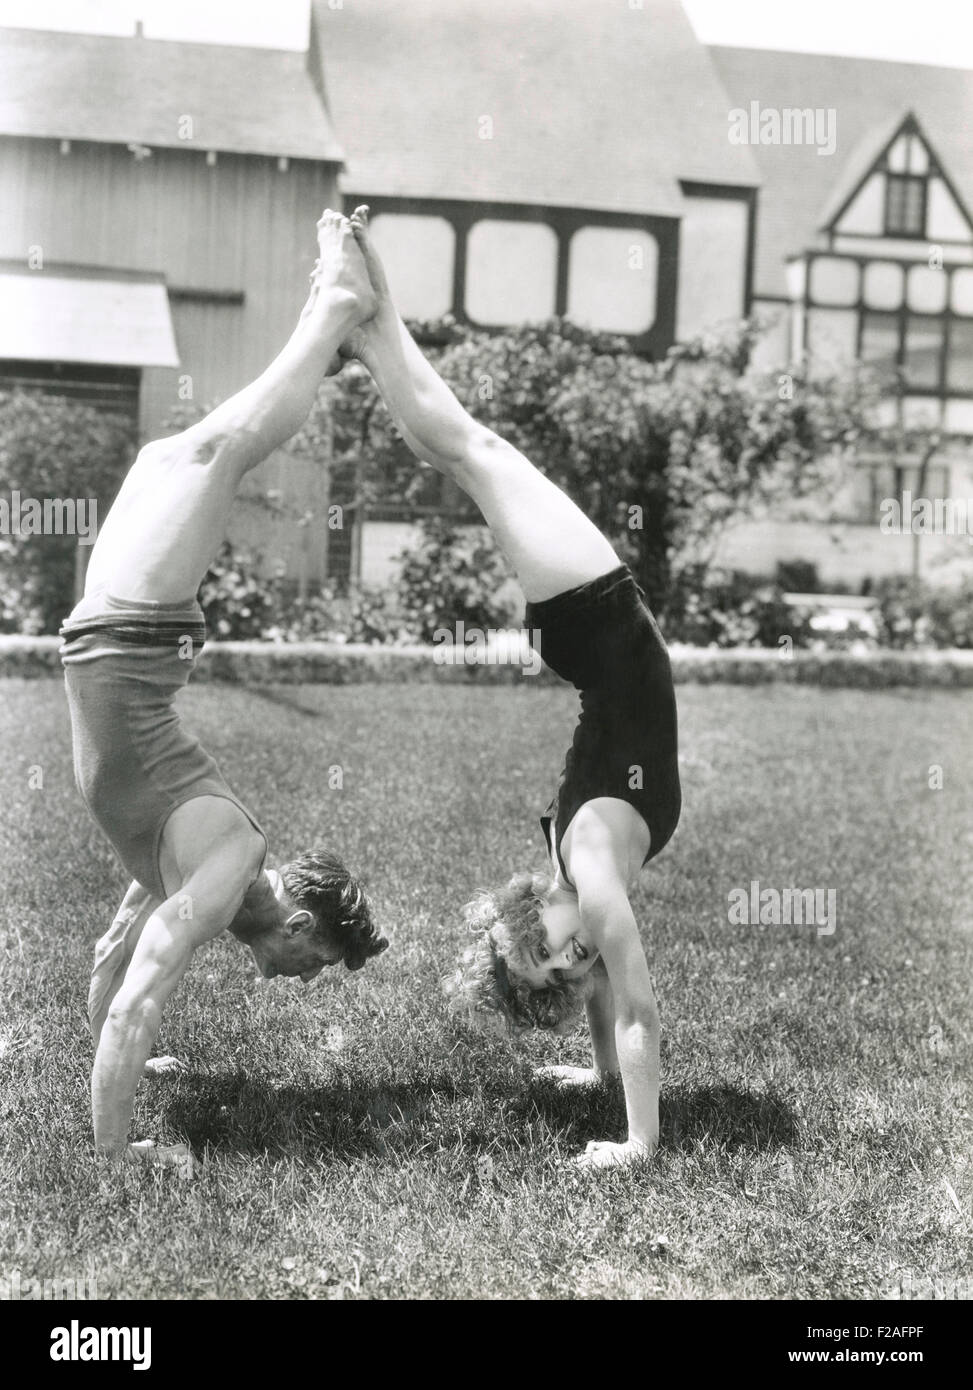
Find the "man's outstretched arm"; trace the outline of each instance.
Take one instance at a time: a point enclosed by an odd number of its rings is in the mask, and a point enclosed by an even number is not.
[[[128,889],[111,925],[96,945],[88,999],[89,1022],[94,1046],[97,1052],[103,1027],[110,1007],[121,986],[146,923],[162,904],[137,882],[133,882]]]
[[[229,862],[217,854],[191,878],[180,892],[159,905],[146,920],[126,974],[108,1009],[100,1033],[92,1077],[92,1105],[96,1151],[118,1154],[124,1153],[138,1084],[159,1031],[164,1007],[187,970],[195,948],[224,931],[240,909],[253,868]],[[239,884],[235,892],[227,893],[227,884]]]

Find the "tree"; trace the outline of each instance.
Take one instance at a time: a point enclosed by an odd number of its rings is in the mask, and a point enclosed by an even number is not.
[[[23,512],[28,500],[54,506],[50,516],[65,519],[74,511],[76,527],[83,505],[86,522],[103,519],[136,452],[135,425],[122,415],[64,397],[16,390],[0,393],[0,491],[10,513]],[[0,622],[3,631],[54,632],[73,606],[80,530],[58,534],[48,525],[41,534],[18,534],[13,523],[0,528],[0,579],[5,597]]]
[[[622,552],[657,611],[664,612],[668,590],[683,569],[703,570],[712,562],[720,536],[731,522],[785,498],[811,494],[835,478],[839,464],[865,439],[875,394],[867,376],[853,369],[828,376],[801,369],[784,374],[754,371],[750,362],[760,326],[748,321],[675,347],[661,363],[650,363],[630,352],[627,342],[557,320],[486,334],[445,322],[435,329],[442,345],[429,353],[435,365],[473,415],[517,447],[580,504]],[[409,493],[387,413],[376,410],[374,390],[358,376],[348,386],[341,408],[363,422],[355,449],[375,449],[378,463],[394,461],[391,490]],[[364,460],[372,491],[377,487],[375,464]],[[343,374],[333,385],[340,397],[345,390]]]

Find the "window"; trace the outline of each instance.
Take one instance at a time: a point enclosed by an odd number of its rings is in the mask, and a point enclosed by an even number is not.
[[[880,368],[893,369],[897,363],[899,348],[899,320],[896,314],[866,312],[863,317],[861,349],[861,359]]]
[[[673,342],[676,317],[676,276],[658,274],[659,265],[675,265],[680,233],[678,218],[570,208],[372,195],[361,189],[344,194],[349,206],[366,201],[372,208],[372,228],[397,302],[406,319],[435,320],[450,312],[460,320],[489,328],[565,316],[596,329],[628,336],[635,351],[659,358]]]
[[[919,238],[925,235],[926,205],[926,180],[924,176],[890,173],[887,177],[885,211],[885,235]]]
[[[941,317],[910,315],[906,318],[905,349],[903,362],[906,382],[909,387],[938,389],[940,383],[940,370],[943,339],[944,321]]]
[[[573,233],[570,246],[567,316],[577,323],[600,331],[637,336],[646,333],[654,323],[657,289],[658,245],[651,235],[638,229],[586,226]]]
[[[492,326],[513,323],[545,320],[555,313],[558,246],[556,233],[545,223],[505,219],[484,219],[474,224],[469,233],[467,257],[465,311],[475,323]]]
[[[406,318],[435,319],[445,315],[452,307],[453,267],[455,252],[455,231],[443,217],[380,212],[371,221],[371,235],[384,262],[389,283],[399,312]]]
[[[901,504],[904,491],[910,492],[914,498],[918,497],[919,469],[917,464],[898,465],[883,459],[870,461],[855,470],[856,476],[854,482],[855,514],[847,519],[869,524],[879,521],[883,515],[882,504],[890,498],[896,498]],[[950,471],[948,466],[929,461],[921,496],[932,500],[945,499],[950,496]]]
[[[954,392],[973,393],[973,319],[967,320],[953,319],[950,328],[949,350],[947,362],[947,390]]]
[[[890,495],[902,499],[903,493],[908,492],[914,497],[922,496],[931,500],[945,500],[949,495],[949,471],[948,466],[931,462],[927,466],[921,495],[919,491],[920,482],[919,465],[892,466],[891,470],[893,485]]]

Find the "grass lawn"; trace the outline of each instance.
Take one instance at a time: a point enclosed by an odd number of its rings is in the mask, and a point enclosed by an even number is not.
[[[973,730],[967,693],[832,691],[793,687],[680,687],[684,814],[674,841],[646,872],[636,903],[663,1019],[662,1149],[650,1170],[582,1174],[569,1161],[591,1139],[624,1136],[621,1090],[563,1094],[531,1077],[535,1064],[588,1061],[586,1033],[509,1045],[463,1034],[447,1021],[438,983],[464,940],[457,909],[477,888],[542,857],[537,816],[552,788],[572,726],[573,693],[561,689],[442,687],[196,687],[183,697],[185,714],[264,825],[276,862],[313,841],[333,845],[366,877],[393,948],[358,974],[329,970],[308,987],[284,979],[260,984],[248,953],[227,935],[199,952],[165,1019],[158,1049],[182,1057],[189,1072],[140,1088],[134,1137],[190,1141],[207,1162],[195,1182],[166,1171],[108,1173],[93,1167],[87,1089],[92,1055],[84,1010],[91,952],[127,884],[73,789],[68,721],[60,682],[4,682],[0,696],[2,863],[0,1069],[0,1276],[96,1278],[100,1298],[863,1297],[954,1282],[970,1268],[971,1204],[969,1063],[973,838]],[[807,926],[730,926],[727,893],[754,880],[763,886],[835,889],[838,928],[828,937]],[[341,765],[344,788],[329,790],[327,768]],[[929,788],[932,764],[942,767],[942,790]]]

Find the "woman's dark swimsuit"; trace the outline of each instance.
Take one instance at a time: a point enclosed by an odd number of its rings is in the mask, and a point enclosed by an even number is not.
[[[200,796],[216,796],[235,803],[262,835],[259,825],[228,788],[214,759],[183,729],[174,706],[175,694],[187,683],[205,639],[204,617],[195,599],[171,605],[117,598],[102,591],[84,598],[61,627],[61,652],[72,724],[75,780],[90,814],[109,839],[131,877],[161,901],[167,897],[158,861],[165,822],[176,807]]]
[[[588,583],[541,602],[527,604],[525,623],[541,635],[534,644],[546,665],[581,691],[581,714],[554,797],[541,819],[545,837],[569,883],[560,850],[563,836],[580,806],[598,797],[610,797],[628,802],[641,814],[652,838],[645,862],[656,856],[672,836],[679,818],[681,803],[677,748],[677,716],[670,661],[661,633],[628,567],[623,565]]]

